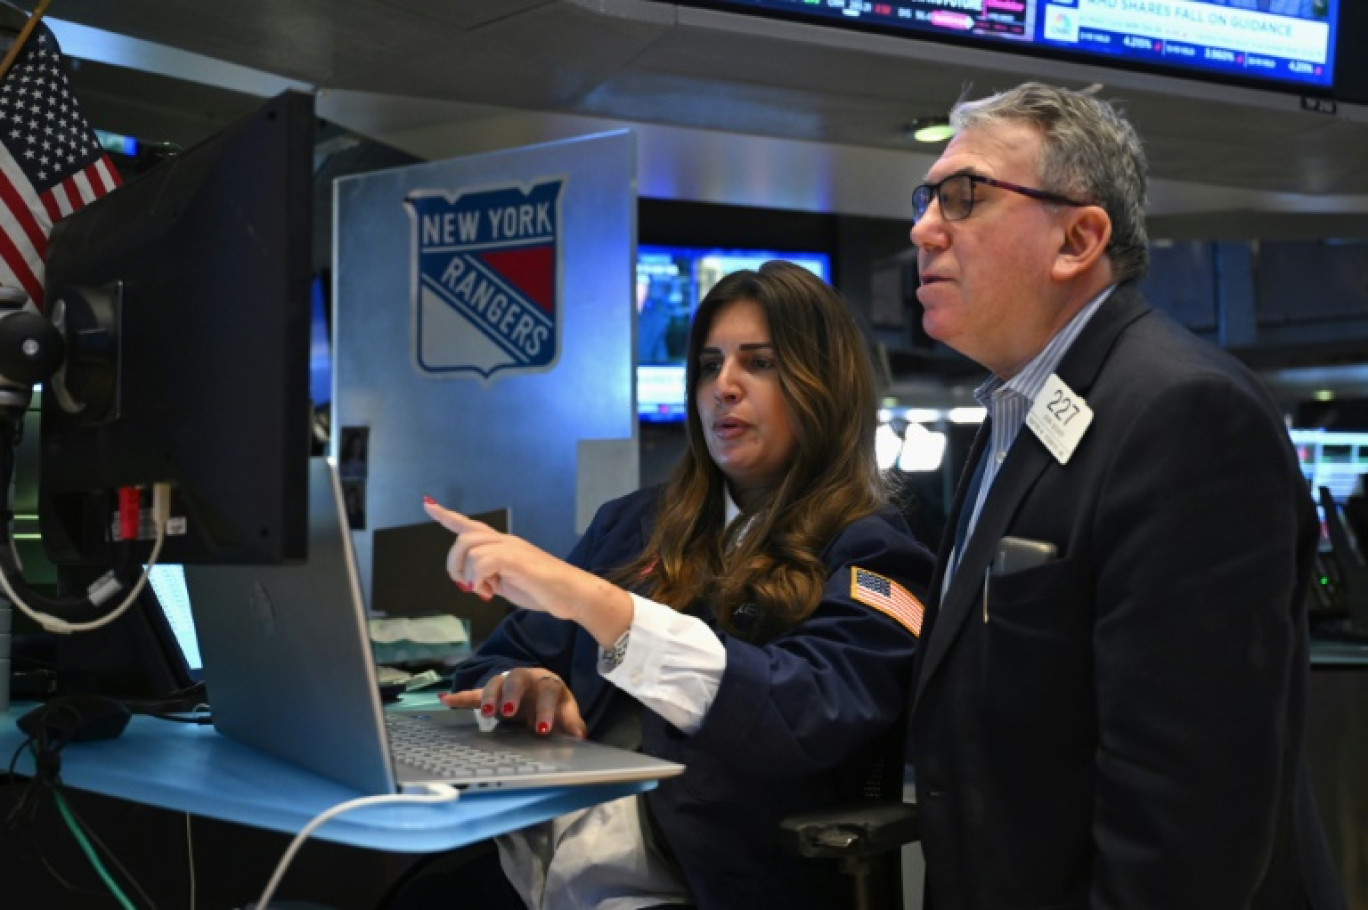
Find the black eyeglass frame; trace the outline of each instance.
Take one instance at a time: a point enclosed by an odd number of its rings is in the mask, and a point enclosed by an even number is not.
[[[1057,194],[977,174],[957,173],[949,176],[934,184],[921,184],[912,191],[913,224],[919,223],[929,209],[933,198],[941,206],[942,216],[946,221],[958,221],[966,219],[972,214],[976,201],[974,189],[979,183],[1017,193],[1042,202],[1080,207],[1093,204],[1076,200]],[[962,215],[952,216],[946,212],[941,195],[942,186],[954,180],[968,180],[970,185],[967,207]]]

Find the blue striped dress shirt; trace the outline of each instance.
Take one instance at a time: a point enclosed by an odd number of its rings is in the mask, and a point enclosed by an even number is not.
[[[970,539],[993,480],[1018,434],[1035,399],[1074,341],[1096,311],[1114,289],[1114,285],[1105,289],[1079,311],[1022,370],[1006,381],[993,374],[974,391],[975,399],[986,409],[991,420],[991,438],[982,455],[984,461],[983,472],[964,537],[965,542]],[[960,553],[956,550],[950,554],[950,570],[944,575],[947,588]]]

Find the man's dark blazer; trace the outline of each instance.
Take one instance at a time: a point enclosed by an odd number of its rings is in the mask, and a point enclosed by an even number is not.
[[[923,638],[913,710],[913,740],[927,879],[927,907],[937,910],[1003,910],[1007,908],[1150,908],[1156,910],[1345,906],[1320,830],[1303,762],[1304,704],[1308,664],[1304,595],[1318,533],[1317,517],[1281,417],[1256,377],[1227,355],[1148,307],[1135,287],[1123,284],[1102,304],[1056,370],[1095,416],[1065,466],[1024,426],[1002,464],[955,573]],[[1054,543],[1056,559],[999,577],[987,571],[1000,539],[1009,535]],[[931,590],[939,593],[951,537],[948,533]],[[989,433],[984,426],[963,475],[969,477]],[[965,493],[963,480],[947,526],[956,528]]]

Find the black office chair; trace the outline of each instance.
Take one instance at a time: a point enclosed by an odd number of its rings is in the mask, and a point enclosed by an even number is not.
[[[842,872],[852,877],[853,907],[857,910],[899,910],[903,907],[902,846],[920,840],[917,805],[903,802],[905,755],[899,743],[869,762],[857,798],[816,811],[791,815],[781,821],[779,835],[782,848],[794,855],[837,862]]]

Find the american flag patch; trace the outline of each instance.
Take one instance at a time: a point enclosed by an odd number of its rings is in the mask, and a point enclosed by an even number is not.
[[[915,636],[919,638],[924,614],[924,606],[913,594],[896,582],[886,577],[858,567],[851,567],[851,597],[888,615],[909,630]]]

